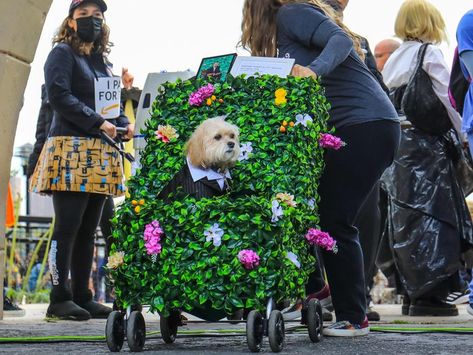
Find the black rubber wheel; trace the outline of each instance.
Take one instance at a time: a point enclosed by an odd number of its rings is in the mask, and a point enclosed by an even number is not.
[[[246,334],[248,347],[251,352],[259,352],[261,349],[263,341],[264,331],[263,318],[261,314],[256,310],[252,310],[247,316],[246,329]]]
[[[111,352],[119,352],[123,346],[125,335],[124,318],[121,312],[114,311],[109,314],[107,319],[105,331],[106,341],[108,347]]]
[[[284,322],[282,314],[279,310],[273,310],[270,315],[268,326],[268,335],[270,347],[273,352],[280,352],[283,350],[285,343],[285,329]]]
[[[126,333],[127,337],[127,342],[131,352],[140,352],[143,350],[146,338],[146,328],[144,318],[140,311],[132,311],[129,318],[127,321]]]
[[[322,312],[322,308],[320,302],[316,299],[311,299],[308,304],[307,315],[307,322],[309,337],[312,342],[317,343],[322,340],[323,319]]]
[[[174,343],[177,335],[178,330],[178,326],[180,319],[180,312],[173,309],[168,317],[160,317],[160,329],[161,335],[165,343],[169,344]]]

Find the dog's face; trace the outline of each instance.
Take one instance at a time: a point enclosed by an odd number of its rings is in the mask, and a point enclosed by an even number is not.
[[[238,127],[225,121],[223,117],[217,117],[206,120],[196,129],[187,143],[185,149],[191,163],[195,166],[200,166],[204,168],[211,168],[225,169],[234,165],[240,154],[239,131]]]

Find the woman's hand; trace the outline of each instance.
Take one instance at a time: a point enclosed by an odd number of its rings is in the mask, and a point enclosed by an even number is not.
[[[129,140],[133,139],[134,135],[135,125],[133,124],[129,124],[127,127],[128,131],[127,132],[124,136],[124,138]]]
[[[293,68],[291,72],[291,75],[297,77],[311,77],[315,79],[317,79],[317,74],[313,71],[307,67],[306,67],[296,64]]]
[[[106,134],[112,138],[115,138],[117,135],[116,126],[111,123],[107,121],[106,121],[100,126],[100,130],[104,131]]]

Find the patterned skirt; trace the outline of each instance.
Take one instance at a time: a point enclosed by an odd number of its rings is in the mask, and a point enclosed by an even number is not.
[[[60,136],[48,138],[44,145],[33,175],[30,182],[30,191],[40,193],[49,193],[53,191],[64,191],[85,192],[119,196],[123,195],[125,191],[122,158],[117,150],[99,138]]]

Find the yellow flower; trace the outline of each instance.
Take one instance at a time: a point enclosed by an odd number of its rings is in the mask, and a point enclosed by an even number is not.
[[[276,199],[287,205],[291,207],[296,207],[297,205],[297,204],[294,200],[294,196],[290,194],[286,193],[279,193],[276,195]]]
[[[118,252],[109,256],[107,265],[105,266],[109,269],[116,269],[123,264],[124,260],[124,252]]]
[[[135,213],[139,214],[141,210],[141,208],[139,205],[134,208]]]
[[[213,101],[212,100],[211,98],[208,98],[206,102],[207,105],[210,106],[211,106]]]
[[[217,99],[215,95],[212,95],[211,98],[212,101],[215,101]]]
[[[138,201],[134,200],[131,201],[131,202],[133,206],[137,206],[138,205]]]
[[[284,126],[280,126],[280,129],[279,129],[281,133],[285,133],[286,132],[286,128]]]
[[[157,130],[156,133],[157,137],[167,143],[168,142],[173,139],[175,139],[179,137],[176,130],[171,126],[169,125],[162,126],[164,125],[159,125]]]
[[[275,105],[279,106],[280,105],[285,104],[287,103],[287,99],[284,97],[276,97],[275,101]]]
[[[289,126],[292,127],[296,126],[295,125],[295,123],[291,121],[290,123],[289,121]]]
[[[139,205],[144,205],[145,204],[145,200],[144,199],[140,199],[139,201]]]
[[[287,92],[284,88],[280,88],[275,91],[275,97],[278,98],[285,98],[287,94]]]

